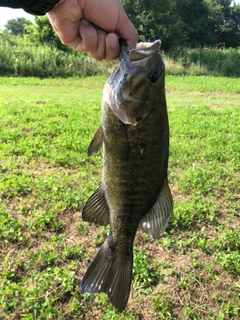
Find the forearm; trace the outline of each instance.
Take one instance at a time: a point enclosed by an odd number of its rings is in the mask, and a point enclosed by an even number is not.
[[[59,1],[60,0],[0,0],[0,6],[14,8],[20,8],[31,14],[38,15],[44,15],[52,9]]]

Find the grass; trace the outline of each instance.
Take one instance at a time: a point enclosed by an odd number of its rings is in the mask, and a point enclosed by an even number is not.
[[[135,243],[134,278],[128,308],[120,315],[110,305],[105,294],[79,295],[79,283],[90,261],[107,235],[108,229],[81,222],[81,207],[97,186],[101,178],[101,152],[89,159],[86,154],[87,146],[100,121],[100,110],[102,90],[106,77],[75,79],[0,78],[0,281],[0,319],[166,319],[240,319],[240,250],[239,189],[240,139],[239,135],[240,111],[240,84],[238,79],[206,77],[177,77],[167,76],[166,85],[169,114],[171,141],[169,165],[169,178],[174,200],[174,215],[166,232],[160,240],[153,242],[144,234],[139,231]]]
[[[22,38],[0,32],[0,76],[17,76],[26,77],[55,78],[60,77],[64,78],[71,77],[81,77],[101,75],[109,76],[113,69],[116,63],[97,62],[86,54],[81,54],[69,48],[65,51],[60,50],[55,47],[27,42]],[[202,76],[207,76],[212,75],[217,76],[240,77],[240,48],[232,48],[221,50],[214,48],[184,48],[180,47],[168,52],[162,52],[166,66],[167,74],[177,76],[183,75]]]
[[[71,50],[67,52],[57,49],[56,47],[45,44],[36,45],[35,43],[27,43],[23,38],[9,35],[0,32],[0,76],[12,76],[33,77],[46,78],[50,77],[54,78],[61,77],[63,78],[75,76],[82,77],[109,73],[109,65],[104,62],[98,62],[90,57],[86,54],[81,54],[77,51]]]
[[[182,74],[199,75],[207,75],[239,77],[240,65],[240,48],[230,48],[221,50],[217,50],[216,48],[203,47],[205,48],[176,48],[168,53],[167,56],[169,74],[178,75]]]

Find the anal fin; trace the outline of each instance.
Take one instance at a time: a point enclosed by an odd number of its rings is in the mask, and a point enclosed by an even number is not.
[[[89,157],[90,156],[99,151],[102,147],[104,135],[103,136],[103,131],[101,126],[101,124],[95,133],[88,147],[87,153]]]
[[[144,232],[146,232],[151,238],[156,239],[157,239],[163,234],[172,214],[173,210],[173,202],[171,192],[166,178],[166,180],[160,192],[157,200],[152,208],[141,220],[139,225],[140,225]]]
[[[109,209],[107,204],[103,187],[101,182],[101,184],[100,185],[93,194],[88,200],[85,204],[82,211],[82,217],[84,221],[93,222],[97,224],[105,226],[109,224],[110,216]]]

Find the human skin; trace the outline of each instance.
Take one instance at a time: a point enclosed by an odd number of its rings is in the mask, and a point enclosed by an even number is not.
[[[119,53],[119,44],[118,39],[123,38],[128,44],[130,48],[135,48],[137,37],[137,32],[132,23],[128,18],[123,8],[118,0],[60,0],[58,4],[49,12],[47,14],[51,24],[63,44],[67,45],[81,52],[86,52],[91,56],[97,60],[112,60],[117,58]]]

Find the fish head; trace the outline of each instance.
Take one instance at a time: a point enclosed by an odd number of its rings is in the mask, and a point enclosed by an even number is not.
[[[110,78],[109,84],[112,97],[110,107],[115,114],[123,123],[128,124],[135,125],[146,118],[151,111],[153,109],[159,106],[159,100],[164,96],[165,98],[164,77],[164,63],[159,50],[162,42],[159,39],[152,43],[141,43],[137,44],[136,48],[131,50],[127,45],[125,41],[120,40],[120,47],[119,64],[117,68]]]

